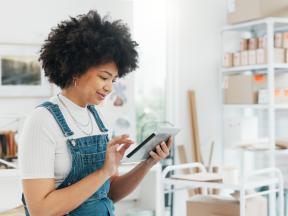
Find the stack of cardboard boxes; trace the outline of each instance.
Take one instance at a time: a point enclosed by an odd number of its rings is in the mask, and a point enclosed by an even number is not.
[[[224,103],[229,104],[269,104],[269,95],[267,83],[267,70],[256,74],[249,73],[233,75],[225,77],[223,81],[224,93]],[[286,17],[288,14],[288,0],[228,0],[228,10],[227,19],[228,23],[233,24],[263,18],[269,16],[281,16]],[[223,66],[227,68],[251,65],[261,65],[268,63],[267,40],[266,34],[259,37],[241,38],[239,46],[239,51],[232,53],[224,53]],[[288,64],[288,32],[276,32],[274,36],[274,63],[283,64]],[[274,95],[276,104],[288,104],[288,75],[285,73],[276,73]]]
[[[277,16],[284,17],[288,16],[288,1],[286,0],[227,0],[227,12],[228,10],[227,19],[228,23],[231,24],[239,23],[257,19],[259,19],[270,16]]]
[[[234,67],[251,65],[262,64],[267,64],[267,36],[262,37],[253,38],[245,39],[245,38],[240,40],[240,51],[233,53],[225,53],[223,60],[223,67],[227,68]],[[274,36],[274,63],[288,63],[288,32],[277,32]]]
[[[225,77],[224,84],[224,104],[269,104],[269,93],[267,87],[267,75],[263,74],[236,74],[238,75],[233,75]],[[275,81],[274,100],[275,104],[288,104],[288,73],[280,73],[275,76]]]
[[[264,18],[269,16],[288,17],[288,0],[227,0],[227,12],[228,10],[227,19],[228,23],[232,24],[244,22],[252,20]],[[263,64],[267,63],[266,36],[263,35],[262,37],[246,39],[242,39],[240,43],[240,51],[235,53],[227,53],[224,55],[223,66],[225,67],[242,66],[246,65]],[[280,32],[275,34],[275,52],[274,59],[275,63],[288,63],[288,57],[287,53],[288,43],[288,32]]]

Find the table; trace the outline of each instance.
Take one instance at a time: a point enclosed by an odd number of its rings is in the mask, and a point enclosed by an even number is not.
[[[231,184],[211,182],[203,182],[187,180],[174,179],[170,178],[168,174],[173,171],[186,169],[189,168],[198,168],[200,172],[206,172],[205,168],[202,164],[198,163],[189,163],[185,164],[168,166],[162,172],[162,180],[165,186],[173,186],[173,189],[164,189],[164,194],[174,192],[178,190],[185,190],[188,188],[202,188],[205,196],[210,188],[217,189],[228,189],[240,192],[240,216],[245,216],[245,200],[252,197],[264,195],[268,194],[270,199],[269,206],[271,216],[275,216],[276,214],[273,206],[276,202],[276,198],[275,194],[278,192],[279,193],[278,198],[279,216],[284,216],[284,198],[283,177],[281,171],[277,168],[268,168],[254,171],[246,176],[241,178],[238,184]],[[246,191],[251,190],[267,186],[267,190],[259,192],[255,192],[251,194],[246,194]],[[275,202],[270,202],[273,200],[273,196]]]

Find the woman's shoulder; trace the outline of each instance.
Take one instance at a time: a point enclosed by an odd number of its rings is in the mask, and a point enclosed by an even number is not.
[[[58,125],[53,116],[47,108],[41,106],[37,106],[39,107],[34,108],[31,112],[27,117],[21,131],[21,136],[24,135],[28,136],[31,135],[35,134],[35,133],[42,136],[56,137],[61,136],[61,132]]]
[[[55,122],[53,115],[50,112],[46,107],[42,106],[45,102],[44,102],[42,103],[36,107],[31,111],[30,115],[28,115],[26,123],[27,121],[28,125],[29,123],[33,125],[44,125],[42,124],[48,125],[54,122]],[[45,101],[53,103],[53,98],[51,100]]]

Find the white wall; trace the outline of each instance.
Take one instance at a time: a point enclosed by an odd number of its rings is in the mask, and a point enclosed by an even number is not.
[[[88,0],[84,1],[76,0],[63,0],[59,1],[55,0],[46,1],[32,0],[19,1],[15,0],[5,1],[0,3],[0,43],[42,43],[46,39],[51,28],[56,26],[61,21],[66,19],[70,16],[74,16],[85,13],[92,9],[95,9],[102,15],[110,14],[112,19],[121,19],[125,22],[132,28],[133,4],[131,1],[117,0]],[[13,114],[27,114],[37,105],[42,101],[48,98],[23,98],[19,97],[17,98],[0,98],[0,115]],[[0,126],[5,123],[5,119],[0,119]],[[129,79],[134,79],[129,77]]]
[[[170,100],[177,112],[170,117],[176,119],[182,130],[177,139],[177,144],[185,144],[190,161],[192,156],[191,143],[192,143],[191,132],[190,112],[187,91],[191,89],[196,90],[196,97],[201,148],[201,151],[204,158],[204,162],[207,162],[209,146],[213,139],[216,145],[215,161],[220,161],[221,151],[221,135],[220,98],[220,93],[218,80],[219,74],[219,66],[221,57],[220,48],[220,29],[225,23],[225,12],[226,14],[225,0],[212,1],[210,0],[180,0],[182,1],[171,0],[169,7],[168,40],[168,65],[169,75],[173,77],[174,83],[170,79],[170,85],[174,88],[170,90]],[[174,211],[174,215],[185,215],[185,193],[177,193]]]
[[[113,19],[123,19],[131,25],[132,23],[132,4],[130,1],[118,0],[88,0],[84,1],[76,0],[64,0],[58,1],[54,0],[48,1],[26,0],[25,1],[11,0],[9,1],[1,2],[0,12],[1,40],[13,42],[42,42],[50,31],[50,28],[57,25],[59,21],[66,19],[70,16],[74,16],[79,14],[86,13],[91,9],[95,9],[102,15],[109,13]]]
[[[225,0],[214,1],[204,0],[200,1],[192,0],[177,1],[175,8],[178,7],[177,18],[177,25],[174,25],[174,29],[169,30],[178,32],[174,37],[177,42],[174,47],[170,47],[169,53],[173,56],[176,51],[177,57],[173,64],[176,65],[175,71],[177,78],[177,99],[174,99],[178,106],[177,117],[178,123],[182,129],[181,133],[178,137],[177,144],[184,144],[187,148],[190,159],[191,157],[191,142],[192,144],[191,132],[190,111],[187,91],[191,89],[195,90],[196,94],[196,98],[199,129],[202,155],[207,162],[207,150],[209,150],[210,142],[215,139],[217,151],[220,151],[221,140],[220,134],[221,130],[220,125],[221,121],[220,116],[220,104],[219,67],[221,58],[220,47],[220,31],[225,23]]]

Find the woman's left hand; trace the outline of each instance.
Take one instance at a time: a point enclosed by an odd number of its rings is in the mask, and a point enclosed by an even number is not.
[[[158,145],[157,145],[155,150],[149,153],[150,157],[146,160],[147,164],[152,166],[159,162],[161,160],[166,158],[169,154],[170,150],[173,140],[174,139],[170,136],[167,142],[165,143],[164,141]]]

